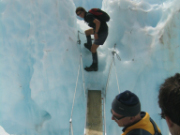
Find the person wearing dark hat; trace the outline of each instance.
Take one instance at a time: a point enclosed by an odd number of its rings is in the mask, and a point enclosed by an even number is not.
[[[159,106],[161,109],[161,117],[165,119],[169,128],[170,131],[172,135],[180,135],[180,74],[178,73],[177,72],[174,76],[167,78],[163,84],[161,86],[159,92],[158,99]]]
[[[161,131],[160,130],[155,123],[150,117],[148,113],[146,112],[142,112],[141,109],[141,105],[138,97],[133,93],[127,90],[121,93],[116,96],[112,103],[112,107],[111,111],[112,115],[112,120],[113,120],[117,123],[119,127],[124,127],[122,131],[123,131],[122,135],[161,135]]]

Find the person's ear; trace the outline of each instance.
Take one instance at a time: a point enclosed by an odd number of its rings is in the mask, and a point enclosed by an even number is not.
[[[174,124],[168,116],[165,116],[165,117],[168,127],[171,127],[169,128],[173,127]]]

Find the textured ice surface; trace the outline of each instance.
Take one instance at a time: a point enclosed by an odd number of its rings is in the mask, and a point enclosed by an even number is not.
[[[169,76],[173,75],[177,72],[179,72],[179,64],[180,50],[179,46],[180,40],[180,34],[179,30],[180,26],[178,22],[180,19],[179,5],[179,1],[175,1],[158,3],[151,4],[147,1],[136,2],[132,1],[120,0],[122,1],[103,1],[103,9],[106,9],[110,14],[112,19],[109,23],[110,29],[109,36],[105,46],[110,49],[112,48],[114,42],[117,44],[117,51],[122,60],[120,61],[116,58],[115,60],[119,83],[120,91],[128,89],[136,93],[140,98],[143,111],[149,112],[151,116],[157,123],[162,131],[162,134],[168,134],[168,129],[164,120],[161,120],[159,114],[161,113],[157,104],[157,96],[159,87],[162,82]],[[107,116],[110,115],[110,111],[111,101],[117,93],[117,87],[115,77],[115,70],[113,70],[112,76],[110,84],[108,91],[108,95],[106,105],[107,112]],[[107,119],[107,134],[111,134],[112,132],[116,133],[121,130],[115,127],[116,123],[109,119]]]
[[[17,0],[15,1],[1,1],[0,5],[3,4],[3,9],[1,9],[1,37],[0,41],[1,47],[0,52],[1,68],[0,73],[1,77],[0,84],[1,95],[0,102],[1,105],[0,110],[0,125],[10,134],[25,134],[30,135],[40,134],[44,135],[57,134],[68,134],[70,113],[77,72],[79,56],[76,44],[77,37],[76,30],[76,18],[74,13],[75,7],[71,0],[51,1],[48,0],[44,1],[39,0],[37,1],[25,1]],[[79,107],[79,111],[83,112],[81,109],[82,103]],[[82,128],[83,130],[84,119],[82,119]],[[81,91],[81,85],[79,88],[79,94]],[[81,102],[81,99],[75,102],[77,103]],[[79,115],[75,118],[78,119]],[[85,112],[81,116],[85,115]]]
[[[92,7],[101,7],[110,14],[111,19],[108,23],[109,27],[109,35],[105,44],[98,48],[99,66],[99,71],[96,73],[91,73],[83,72],[85,83],[85,89],[105,89],[111,61],[112,59],[112,52],[114,44],[116,44],[116,51],[121,58],[120,62],[115,56],[115,64],[116,70],[112,68],[106,101],[106,119],[107,135],[114,134],[120,134],[121,130],[114,121],[111,120],[110,107],[114,96],[118,94],[118,90],[115,73],[117,73],[120,89],[121,92],[128,89],[136,93],[140,98],[142,106],[142,110],[149,112],[150,116],[156,121],[162,131],[162,135],[167,135],[169,131],[164,120],[161,120],[159,115],[160,111],[157,102],[157,94],[160,85],[166,77],[173,75],[179,71],[179,59],[180,27],[179,23],[180,19],[180,2],[177,0],[168,1],[156,0],[109,0],[97,1],[63,0],[56,0],[52,1],[48,0],[32,0],[28,1],[18,0],[1,0],[0,3],[0,89],[0,124],[3,128],[0,133],[4,135],[5,130],[9,134],[22,135],[67,135],[69,132],[69,122],[78,72],[80,52],[82,52],[84,67],[90,65],[92,61],[91,54],[82,46],[85,41],[85,36],[81,34],[80,37],[82,42],[81,46],[76,44],[77,38],[77,30],[83,31],[88,28],[84,22],[77,19],[74,12],[77,6],[84,6],[87,10]],[[83,134],[85,121],[85,98],[84,94],[82,72],[80,72],[73,112],[73,130],[75,135]]]
[[[102,6],[102,0],[93,1],[91,0],[85,0],[87,1],[81,0],[73,0],[74,3],[76,7],[84,7],[87,11],[91,8],[101,8]]]

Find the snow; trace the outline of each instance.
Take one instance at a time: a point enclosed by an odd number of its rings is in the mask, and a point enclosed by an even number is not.
[[[0,0],[0,7],[0,81],[0,135],[12,134],[15,135],[65,135],[69,134],[69,119],[70,121],[75,89],[76,92],[73,109],[72,118],[73,133],[79,135],[84,133],[86,106],[86,90],[102,90],[105,94],[106,85],[112,59],[112,53],[115,43],[116,45],[115,50],[117,54],[114,56],[115,64],[112,68],[109,80],[109,84],[106,95],[106,125],[107,135],[112,134],[118,134],[122,133],[122,128],[119,128],[115,122],[111,120],[111,102],[118,93],[118,87],[116,77],[117,74],[120,92],[128,89],[135,93],[139,96],[143,111],[147,111],[156,122],[164,135],[170,134],[166,122],[160,118],[160,111],[157,101],[158,89],[164,79],[179,72],[180,58],[179,48],[180,38],[180,27],[179,23],[180,19],[180,1],[175,0],[105,0],[97,2],[93,0],[82,1],[78,0],[56,0],[52,1],[48,0],[27,1],[19,0]],[[75,8],[82,5],[87,10],[93,7],[101,8],[109,14],[112,19],[108,22],[109,30],[109,35],[104,45],[98,48],[99,68],[99,72],[88,73],[81,69],[78,76],[81,55],[82,53],[83,67],[91,65],[92,59],[91,53],[83,47],[83,43],[87,41],[84,34],[80,34],[81,45],[77,44],[78,30],[82,33],[89,28],[84,22],[75,15]],[[78,77],[77,88],[76,90],[76,83]],[[121,58],[119,60],[116,56]]]

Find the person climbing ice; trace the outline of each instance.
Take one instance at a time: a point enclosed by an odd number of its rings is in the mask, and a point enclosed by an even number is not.
[[[108,26],[106,22],[109,21],[110,18],[108,14],[100,9],[94,8],[88,11],[88,12],[82,7],[78,7],[77,9],[76,7],[76,12],[77,16],[78,16],[84,19],[85,22],[89,24],[87,25],[91,27],[91,28],[87,30],[85,30],[85,34],[87,39],[87,43],[84,44],[84,45],[88,50],[92,52],[92,57],[93,61],[90,67],[85,67],[86,72],[87,71],[98,71],[98,62],[97,47],[98,49],[99,45],[103,45],[107,38],[108,34]],[[94,35],[94,42],[92,45],[91,35]]]

